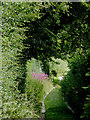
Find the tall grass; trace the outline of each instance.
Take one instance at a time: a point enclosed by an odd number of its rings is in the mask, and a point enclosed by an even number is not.
[[[27,71],[26,84],[26,88],[25,90],[27,94],[28,99],[32,100],[33,106],[34,104],[34,108],[35,110],[37,115],[40,115],[42,102],[44,96],[53,86],[51,81],[48,76],[49,75],[47,75],[41,71],[40,61],[34,60],[36,59],[31,59],[31,62],[30,59],[27,63]]]

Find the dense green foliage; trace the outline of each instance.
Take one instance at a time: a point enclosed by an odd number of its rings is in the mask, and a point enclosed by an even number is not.
[[[87,86],[89,82],[86,76],[85,75],[88,71],[89,62],[86,56],[82,54],[83,55],[79,55],[79,53],[76,53],[73,58],[69,60],[69,66],[71,70],[70,70],[66,76],[65,77],[63,82],[62,80],[62,90],[64,94],[65,98],[65,99],[75,112],[77,114],[81,114],[82,112],[82,108],[85,101],[85,98],[88,93],[89,95],[89,92],[84,90],[82,87],[85,86]]]
[[[13,117],[17,118],[22,116],[23,117],[36,117],[35,110],[35,106],[30,102],[28,106],[28,99],[27,95],[29,94],[29,89],[27,89],[28,86],[26,80],[26,64],[29,59],[34,58],[41,61],[42,65],[42,69],[45,73],[49,75],[50,69],[49,62],[52,61],[52,57],[66,59],[68,60],[70,69],[71,69],[67,76],[65,78],[62,84],[62,91],[64,92],[65,98],[68,103],[70,102],[70,106],[75,110],[81,110],[81,115],[84,102],[85,104],[85,111],[89,111],[87,105],[89,105],[89,102],[85,103],[85,99],[89,92],[87,89],[86,91],[81,87],[88,87],[89,81],[89,77],[86,77],[85,74],[90,71],[89,65],[90,61],[90,47],[89,49],[90,42],[88,38],[88,31],[89,25],[88,18],[90,6],[89,3],[79,3],[57,2],[43,2],[37,3],[21,2],[0,2],[2,6],[2,23],[1,28],[2,34],[1,38],[2,48],[2,53],[0,57],[2,57],[2,86],[1,90],[2,94],[2,109],[3,107],[2,113],[2,117]],[[73,92],[73,96],[71,96],[72,103],[77,102],[77,108],[74,107],[68,99],[70,91],[71,89]],[[84,111],[84,116],[88,118],[88,116]],[[39,84],[40,90],[42,87],[42,83]],[[37,87],[34,85],[32,90]],[[26,102],[23,102],[25,98]],[[36,85],[39,83],[35,82]],[[37,96],[39,95],[37,92]],[[19,100],[18,102],[17,97]],[[27,108],[27,113],[26,111]]]
[[[17,27],[17,19],[19,19],[17,15],[12,13],[16,13],[15,12],[16,7],[13,7],[12,4],[12,3],[6,3],[3,5],[2,12],[2,43],[1,41],[2,45],[2,87],[1,91],[2,97],[2,117],[6,118],[18,118],[18,117],[22,118],[28,116],[26,117],[31,117],[33,113],[33,109],[32,108],[33,104],[30,105],[30,101],[27,100],[27,96],[24,94],[20,94],[20,92],[18,89],[19,87],[20,91],[22,87],[23,87],[22,91],[23,89],[24,91],[24,86],[22,86],[20,84],[25,82],[25,65],[26,59],[23,57],[22,52],[24,48],[23,41],[25,38],[24,30],[22,27],[22,29]],[[13,5],[15,5],[15,3],[13,3]],[[24,115],[23,113],[24,111]],[[32,109],[32,112],[31,110]]]
[[[59,84],[59,78],[55,77],[53,79],[53,85],[56,86],[54,85]]]

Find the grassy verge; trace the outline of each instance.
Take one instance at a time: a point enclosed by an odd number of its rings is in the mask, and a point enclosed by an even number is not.
[[[51,80],[46,80],[43,84],[43,90],[45,94],[49,91],[50,91],[53,86],[53,84]]]
[[[46,112],[45,117],[46,115],[46,120],[74,120],[73,114],[71,112],[67,107],[67,106],[62,98],[61,88],[62,87],[58,86],[53,90],[52,91],[48,96],[47,96],[45,100]]]

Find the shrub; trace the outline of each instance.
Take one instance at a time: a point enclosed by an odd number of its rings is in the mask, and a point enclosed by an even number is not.
[[[87,95],[85,103],[83,109],[84,111],[82,116],[81,114],[81,118],[83,118],[85,120],[90,120],[90,95]]]
[[[83,118],[85,120],[90,120],[90,93],[89,95],[90,91],[90,85],[86,86],[88,87],[81,87],[86,91],[87,95],[87,98],[86,96],[85,102],[83,108],[83,115],[82,113],[81,118]],[[87,74],[86,72],[86,76],[88,77],[88,80],[90,80],[90,70]]]
[[[66,76],[65,76],[63,81],[61,81],[62,91],[65,98],[65,99],[70,106],[74,111],[76,115],[76,116],[80,117],[80,115],[81,115],[83,111],[83,107],[86,95],[87,95],[86,91],[81,87],[84,86],[88,84],[86,78],[86,76],[85,75],[88,70],[88,63],[89,65],[87,57],[88,56],[82,55],[80,57],[79,53],[76,53],[73,58],[69,59],[69,68],[71,69]]]
[[[1,117],[4,118],[23,118],[28,117],[33,118],[31,117],[35,118],[33,117],[38,117],[36,114],[33,103],[32,102],[29,98],[29,100],[27,99],[27,95],[26,93],[20,94],[20,91],[19,91],[17,86],[13,83],[14,88],[12,87],[13,88],[3,89],[4,88],[5,88],[3,84],[2,92],[2,96],[3,94],[2,99],[2,112]]]
[[[53,83],[54,87],[57,83],[58,85],[60,80],[58,79],[60,78],[55,77],[54,76]]]
[[[24,98],[27,98],[25,94],[20,94],[20,89],[22,93],[23,92],[24,92],[25,85],[24,87],[25,80],[25,76],[26,66],[25,67],[26,60],[24,55],[23,54],[23,49],[26,47],[23,45],[23,41],[26,39],[24,31],[25,31],[25,28],[19,28],[21,27],[17,26],[21,24],[19,20],[19,16],[16,12],[15,14],[15,8],[17,12],[19,9],[18,4],[14,3],[9,3],[5,2],[3,3],[2,4],[2,25],[3,23],[2,29],[1,42],[2,52],[0,58],[1,56],[2,66],[2,70],[1,83],[2,87],[0,91],[1,92],[2,100],[2,110],[1,117],[8,118],[18,118],[27,116],[30,117],[34,115],[34,111],[32,108],[33,104],[26,100],[25,102]],[[29,106],[31,103],[31,107]],[[31,111],[32,113],[29,112]],[[19,90],[17,89],[19,88]],[[26,110],[27,108],[27,112]],[[31,110],[32,109],[32,112]]]

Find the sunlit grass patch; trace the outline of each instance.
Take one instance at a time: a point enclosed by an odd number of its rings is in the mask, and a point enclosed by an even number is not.
[[[46,111],[46,115],[45,113],[46,117],[46,120],[53,119],[51,120],[56,120],[58,119],[61,120],[59,119],[63,120],[67,119],[66,120],[68,119],[69,120],[73,120],[74,119],[72,113],[71,112],[67,107],[67,106],[64,101],[62,97],[61,87],[59,86],[58,86],[54,89],[53,89],[51,93],[46,97],[45,101]]]

